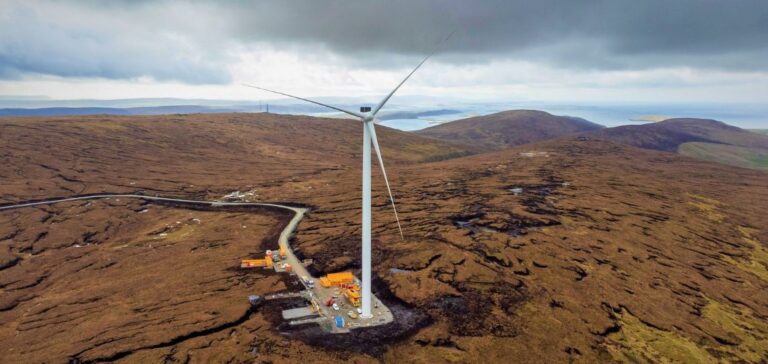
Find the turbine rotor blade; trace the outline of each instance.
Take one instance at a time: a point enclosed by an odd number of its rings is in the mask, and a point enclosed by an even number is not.
[[[392,206],[401,238],[404,242],[404,237],[398,214],[397,212],[395,203],[386,172],[383,161],[373,122],[365,122],[364,120],[365,127],[368,128],[372,143],[374,147],[378,160],[385,182]]]
[[[395,93],[415,72],[433,55],[439,50],[440,46],[450,38],[456,31],[450,33],[447,37],[438,42],[433,49],[402,81],[372,110],[371,116],[374,117]]]
[[[285,96],[311,103],[332,109],[354,116],[360,118],[364,118],[364,115],[356,112],[343,109],[315,101],[301,97],[288,94],[281,92],[268,89],[256,86],[245,84],[241,84],[244,86],[253,88]]]

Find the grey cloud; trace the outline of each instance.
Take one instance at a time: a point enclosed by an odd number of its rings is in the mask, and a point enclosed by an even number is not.
[[[171,29],[158,29],[142,23],[146,19],[137,18],[135,22],[111,22],[108,16],[97,19],[90,18],[92,12],[82,13],[74,9],[69,13],[60,15],[68,18],[64,21],[48,18],[53,11],[39,12],[33,7],[26,4],[0,11],[0,77],[8,79],[20,78],[28,74],[41,74],[68,77],[95,77],[111,79],[132,79],[146,76],[165,81],[173,80],[196,84],[229,82],[230,78],[226,70],[226,57],[212,49],[214,56],[207,55],[199,44],[192,43]],[[116,11],[114,17],[126,16]]]
[[[685,66],[768,70],[768,2],[760,0],[740,1],[683,0],[669,1],[606,0],[518,1],[502,0],[468,1],[459,0],[325,1],[303,1],[260,2],[249,11],[239,12],[239,31],[242,38],[322,43],[339,52],[348,54],[381,53],[390,52],[412,55],[423,54],[433,42],[452,31],[458,30],[445,52],[467,57],[452,57],[456,61],[476,59],[481,55],[488,57],[508,57],[552,63],[558,66],[597,68],[647,68],[669,66]]]
[[[711,0],[594,0],[526,1],[504,0],[469,1],[463,0],[352,0],[267,0],[234,2],[59,2],[10,2],[0,13],[0,77],[9,78],[31,73],[86,77],[127,78],[149,76],[162,80],[177,80],[190,83],[220,83],[229,81],[227,48],[263,42],[292,49],[326,47],[351,64],[380,68],[401,66],[426,53],[436,41],[452,31],[457,31],[442,53],[440,61],[452,63],[479,63],[497,59],[512,59],[544,63],[561,68],[614,69],[640,69],[681,66],[730,70],[767,71],[768,65],[768,0],[715,1]],[[67,8],[64,21],[42,17],[39,10],[52,7]],[[127,14],[134,17],[130,27],[113,27],[109,19],[123,17]]]

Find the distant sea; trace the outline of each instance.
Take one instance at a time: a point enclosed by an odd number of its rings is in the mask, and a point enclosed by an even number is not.
[[[643,116],[652,115],[662,115],[672,117],[687,117],[719,120],[731,125],[747,129],[768,129],[768,104],[668,104],[612,104],[588,105],[557,103],[492,103],[486,104],[442,105],[441,107],[449,106],[462,112],[456,114],[442,115],[438,118],[397,119],[384,121],[383,125],[402,130],[418,130],[445,122],[469,117],[485,115],[508,110],[521,109],[531,109],[545,111],[556,115],[573,116],[582,118],[609,127],[634,124],[644,124],[649,122],[633,120]]]
[[[404,96],[395,99],[382,110],[383,125],[403,130],[417,130],[454,120],[516,109],[529,109],[546,111],[552,114],[579,117],[608,127],[649,122],[636,120],[646,115],[713,119],[746,129],[768,129],[768,104],[724,103],[690,103],[686,104],[656,103],[561,103],[526,101],[512,102],[470,102],[429,97]],[[0,97],[0,116],[49,115],[85,115],[102,114],[125,115],[144,115],[228,112],[264,112],[269,104],[271,113],[298,114],[331,117],[338,117],[340,113],[328,112],[324,107],[288,100],[248,101],[189,99],[130,99],[108,100],[62,100],[13,99]],[[322,101],[354,111],[360,106],[370,105],[358,99],[330,99]]]

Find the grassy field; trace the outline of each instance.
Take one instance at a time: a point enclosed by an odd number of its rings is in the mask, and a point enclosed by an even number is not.
[[[700,159],[708,160],[730,165],[748,168],[764,170],[768,170],[768,150],[759,148],[750,148],[730,145],[698,142],[685,143],[679,146],[678,151],[680,154]]]

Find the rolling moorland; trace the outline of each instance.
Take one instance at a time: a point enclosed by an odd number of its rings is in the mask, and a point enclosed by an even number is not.
[[[768,136],[748,131],[713,120],[677,118],[650,124],[635,126],[623,126],[601,130],[590,133],[590,135],[603,139],[650,149],[676,152],[687,156],[741,167],[768,170]]]
[[[417,134],[438,139],[476,146],[484,150],[497,150],[514,146],[576,133],[588,137],[654,150],[674,152],[691,157],[746,168],[768,170],[768,137],[763,133],[745,130],[714,120],[682,118],[670,119],[642,125],[631,125],[608,128],[578,118],[552,115],[541,111],[523,110],[513,110],[484,116],[456,121],[420,130]]]
[[[479,147],[486,151],[497,150],[528,143],[550,139],[574,133],[602,129],[602,126],[580,118],[554,115],[542,111],[530,110],[512,110],[493,114],[454,121],[416,131],[416,134],[433,138]]]
[[[360,332],[341,338],[318,335],[310,328],[288,328],[280,323],[278,303],[251,310],[245,296],[296,289],[296,280],[275,273],[239,271],[239,260],[271,247],[289,215],[276,211],[200,211],[119,199],[78,202],[0,213],[0,357],[13,362],[65,361],[104,362],[293,362],[301,360],[379,362],[502,361],[511,358],[521,362],[625,362],[671,360],[707,363],[723,361],[762,362],[768,355],[768,237],[763,214],[768,206],[768,173],[694,159],[674,152],[645,149],[592,136],[566,135],[524,141],[505,149],[496,138],[467,145],[381,128],[378,132],[404,228],[405,242],[400,239],[380,176],[374,175],[374,267],[376,292],[402,313],[401,322],[389,331]],[[0,119],[0,197],[1,203],[100,192],[133,192],[213,200],[235,190],[252,192],[252,201],[293,203],[311,207],[292,243],[317,273],[359,268],[360,127],[355,121],[265,114],[207,114],[179,116],[91,116]]]

